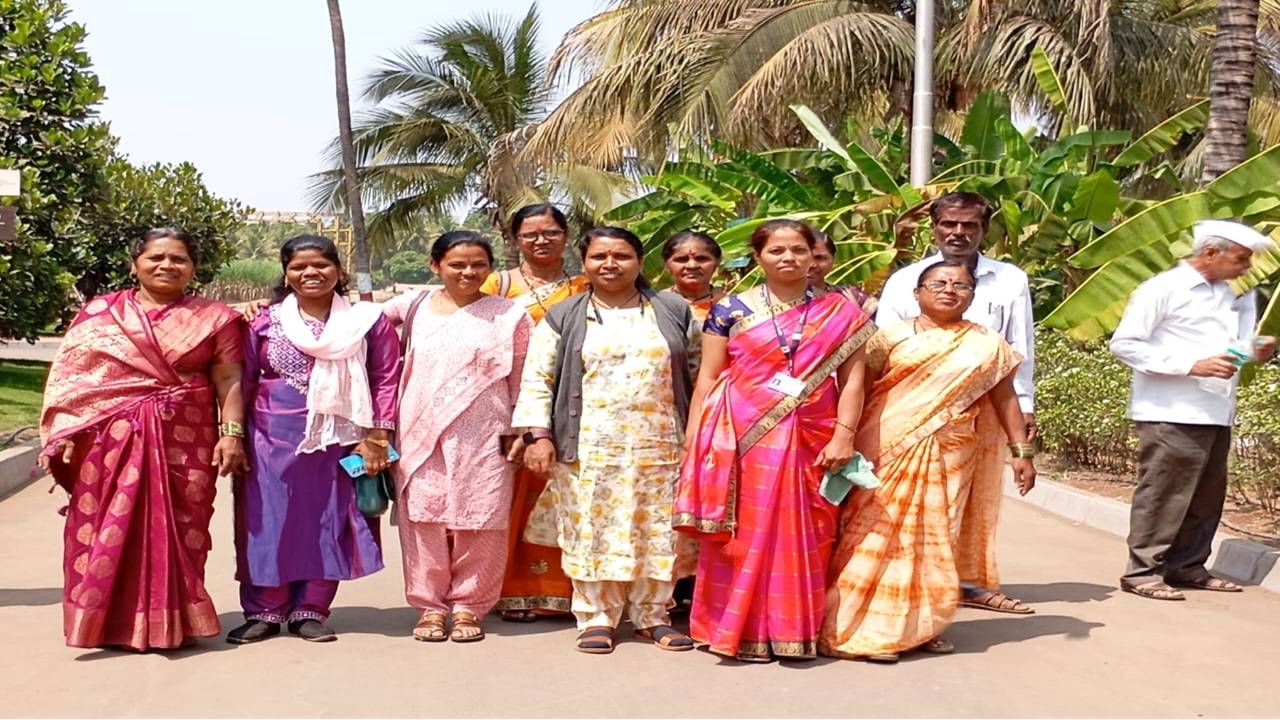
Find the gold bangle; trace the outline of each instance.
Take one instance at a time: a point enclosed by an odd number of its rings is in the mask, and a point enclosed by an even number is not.
[[[1009,443],[1008,448],[1012,457],[1016,459],[1033,459],[1035,456],[1035,444],[1029,443]]]
[[[855,428],[854,428],[836,418],[835,423],[836,425],[845,429],[851,432],[856,432]]]
[[[372,437],[366,436],[364,439],[364,441],[376,446],[387,448],[390,444],[389,440],[383,439],[377,439]]]
[[[241,438],[245,437],[245,430],[242,423],[234,421],[227,421],[222,423],[218,426],[219,432],[222,437],[234,437]]]

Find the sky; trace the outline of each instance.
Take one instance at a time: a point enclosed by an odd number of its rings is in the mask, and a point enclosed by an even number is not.
[[[85,46],[107,95],[99,113],[120,140],[120,149],[134,164],[191,162],[203,173],[206,184],[218,195],[234,198],[258,210],[307,210],[306,177],[323,168],[323,152],[337,132],[332,45],[325,0],[68,0],[72,19],[87,26]],[[342,4],[352,101],[358,111],[358,95],[379,57],[415,42],[427,27],[488,13],[520,18],[529,8],[529,0],[346,0]],[[548,54],[571,27],[604,8],[604,0],[542,0],[540,43]]]

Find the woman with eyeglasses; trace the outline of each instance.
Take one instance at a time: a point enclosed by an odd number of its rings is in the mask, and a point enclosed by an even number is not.
[[[535,204],[522,207],[513,214],[510,225],[511,237],[519,244],[522,261],[517,267],[492,274],[481,287],[481,292],[510,299],[522,308],[538,323],[554,305],[588,290],[589,284],[584,276],[570,276],[563,264],[569,226],[564,214],[552,204]],[[496,607],[505,621],[534,622],[542,614],[563,614],[570,611],[572,585],[561,569],[560,554],[557,548],[529,544],[521,539],[531,510],[544,489],[547,481],[523,467],[516,474],[509,530],[508,559],[500,597]]]
[[[529,521],[524,537],[532,542],[560,547],[563,569],[573,582],[572,608],[579,630],[577,650],[602,655],[613,651],[614,633],[627,607],[637,635],[668,651],[692,650],[691,638],[671,628],[668,612],[674,586],[676,552],[671,505],[679,469],[682,433],[692,391],[691,369],[697,361],[701,333],[688,306],[679,296],[652,291],[641,274],[643,247],[637,236],[621,228],[602,227],[589,231],[578,244],[591,291],[555,306],[535,329],[530,344],[512,425],[524,429],[525,466],[550,480]]]
[[[907,650],[949,654],[955,648],[940,636],[955,615],[961,592],[958,569],[982,559],[965,556],[967,544],[957,542],[961,532],[975,530],[959,525],[970,490],[982,473],[1002,473],[1005,459],[1003,443],[989,441],[996,434],[1007,438],[1017,485],[1023,495],[1033,487],[1036,475],[1025,422],[1011,379],[1021,359],[996,332],[962,319],[974,296],[975,277],[964,263],[944,259],[922,271],[915,292],[922,315],[882,329],[869,344],[866,366],[869,391],[854,447],[872,463],[882,484],[874,490],[856,490],[843,509],[820,648],[824,654],[893,663]]]
[[[716,653],[750,662],[814,658],[825,605],[827,562],[836,533],[836,508],[819,493],[825,470],[844,466],[853,456],[853,435],[862,405],[863,346],[876,329],[859,307],[843,294],[816,292],[806,281],[816,240],[809,225],[791,220],[769,220],[750,236],[755,259],[765,276],[764,284],[716,303],[703,329],[702,363],[687,430],[688,439],[675,508],[675,527],[701,540],[689,633]]]

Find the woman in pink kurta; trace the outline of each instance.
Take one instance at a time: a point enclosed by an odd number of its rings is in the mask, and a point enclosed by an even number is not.
[[[492,248],[482,236],[466,230],[444,234],[432,247],[432,270],[444,281],[444,290],[406,294],[385,304],[384,313],[401,327],[408,346],[402,379],[399,441],[402,458],[397,465],[398,515],[407,600],[421,614],[412,636],[421,641],[474,641],[484,638],[479,621],[498,601],[505,562],[514,468],[502,450],[503,438],[511,435],[510,423],[532,324],[526,312],[507,299],[481,294],[479,289],[492,268]],[[452,632],[446,636],[446,615],[452,615]]]

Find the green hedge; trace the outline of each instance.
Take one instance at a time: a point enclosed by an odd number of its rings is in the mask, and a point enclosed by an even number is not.
[[[1061,458],[1085,467],[1121,472],[1132,471],[1136,460],[1136,441],[1127,412],[1132,372],[1112,356],[1103,342],[1079,344],[1058,331],[1040,330],[1037,335],[1036,358],[1036,409],[1041,441],[1046,449]]]

